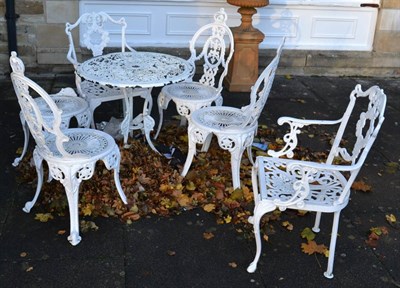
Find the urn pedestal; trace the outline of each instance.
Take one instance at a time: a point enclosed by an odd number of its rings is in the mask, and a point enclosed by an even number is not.
[[[269,5],[269,0],[227,0],[228,3],[240,7],[238,10],[242,17],[240,26],[231,28],[234,37],[235,45],[235,51],[233,57],[230,62],[227,75],[225,78],[225,85],[229,92],[249,92],[251,88],[254,84],[258,77],[259,44],[264,40],[264,34],[259,30],[252,26],[252,16],[257,13],[256,7],[263,7]]]

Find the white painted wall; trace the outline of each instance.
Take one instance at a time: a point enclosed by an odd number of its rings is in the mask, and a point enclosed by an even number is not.
[[[276,48],[282,37],[287,36],[285,49],[342,50],[371,51],[374,37],[378,9],[370,7],[360,7],[361,3],[379,4],[380,0],[270,0],[270,5],[258,9],[258,13],[253,18],[253,24],[266,35],[265,40],[260,44],[260,48]],[[232,27],[240,25],[240,16],[237,12],[238,7],[230,5],[224,0],[174,0],[170,1],[152,0],[143,1],[131,0],[80,0],[80,14],[93,11],[107,11],[113,18],[125,17],[128,24],[127,35],[128,42],[135,47],[188,47],[189,40],[200,26],[212,21],[212,16],[219,8],[224,7],[228,15],[228,25]],[[110,36],[114,45],[118,46],[119,41],[118,32],[116,31]]]

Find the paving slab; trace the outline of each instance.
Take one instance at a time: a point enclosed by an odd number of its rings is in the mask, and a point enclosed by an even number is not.
[[[156,216],[145,217],[128,225],[115,218],[96,218],[86,217],[81,219],[95,222],[99,229],[82,233],[82,242],[73,248],[66,239],[69,227],[69,215],[57,216],[45,224],[34,219],[36,213],[41,213],[40,205],[34,207],[28,215],[20,209],[34,195],[33,187],[25,183],[17,183],[15,168],[10,165],[23,141],[22,131],[19,121],[19,110],[10,80],[0,81],[3,96],[0,100],[0,163],[3,167],[0,174],[0,287],[7,287],[231,287],[400,287],[399,244],[400,230],[398,225],[390,225],[386,219],[387,215],[394,214],[400,222],[400,186],[399,169],[388,169],[388,163],[400,163],[399,131],[400,99],[400,79],[349,77],[293,77],[277,76],[259,123],[278,128],[275,121],[282,116],[290,116],[323,119],[334,119],[341,116],[348,102],[349,94],[358,82],[365,88],[377,85],[384,89],[388,97],[386,120],[358,178],[372,187],[370,192],[353,191],[349,205],[342,211],[338,237],[333,279],[329,280],[323,276],[327,261],[323,255],[311,256],[302,253],[300,245],[304,240],[299,236],[302,230],[313,225],[314,216],[310,214],[300,217],[290,212],[283,213],[280,220],[272,224],[268,242],[263,240],[263,252],[255,274],[247,274],[246,267],[253,259],[255,251],[254,239],[245,239],[232,224],[218,225],[213,215],[198,209],[187,211],[169,218]],[[60,74],[53,78],[35,77],[45,88],[54,93],[64,86],[74,86],[74,75]],[[223,91],[224,104],[238,107],[249,104],[249,93],[233,93]],[[329,244],[332,216],[324,214],[321,225],[321,231],[317,236],[318,243]],[[96,112],[99,119],[108,120],[110,116],[119,113],[122,104],[104,103]],[[386,226],[389,233],[381,237],[374,248],[366,244],[370,228]],[[315,138],[310,139],[305,132],[302,145],[317,141],[322,148],[321,131],[313,131]],[[153,114],[157,124],[158,112],[155,103],[160,89],[153,89]],[[165,114],[166,120],[177,114],[172,102]],[[289,231],[280,224],[284,219],[293,223],[293,230]],[[203,236],[205,232],[211,232],[214,237],[208,240]],[[281,127],[282,136],[287,128]]]

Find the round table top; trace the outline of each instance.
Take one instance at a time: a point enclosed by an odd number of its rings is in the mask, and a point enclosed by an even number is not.
[[[133,88],[138,87],[145,88],[154,87],[158,87],[173,83],[179,82],[191,77],[194,68],[184,59],[174,56],[166,54],[150,52],[117,52],[94,57],[84,62],[77,67],[77,74],[82,78],[99,84],[123,88],[129,87]]]

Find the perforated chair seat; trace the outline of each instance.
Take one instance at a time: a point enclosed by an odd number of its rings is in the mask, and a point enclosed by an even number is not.
[[[191,121],[195,122],[197,126],[202,128],[207,129],[211,132],[226,132],[233,133],[236,129],[242,133],[245,129],[246,122],[248,118],[246,114],[241,111],[243,110],[232,107],[228,107],[224,106],[218,107],[212,106],[214,107],[206,107],[196,111],[191,115]]]
[[[258,167],[257,174],[259,178],[260,195],[260,199],[277,203],[289,201],[295,195],[296,191],[294,188],[295,182],[299,180],[298,175],[291,173],[286,169],[288,165],[300,164],[307,165],[307,161],[302,161],[287,159],[264,157],[258,157],[256,166]],[[345,198],[343,202],[339,201],[343,190],[348,182],[344,175],[337,171],[325,170],[321,170],[319,179],[315,178],[313,184],[310,184],[310,191],[302,201],[301,205],[294,204],[287,207],[289,209],[303,209],[309,211],[319,211],[323,210],[327,213],[331,213],[343,209],[348,203],[349,197]]]
[[[108,134],[98,130],[92,129],[73,128],[62,131],[63,133],[69,140],[63,144],[65,151],[69,153],[73,162],[86,162],[90,159],[96,161],[103,158],[110,153],[115,147],[115,140]],[[55,137],[52,134],[46,138],[46,146],[49,148],[52,155],[48,157],[54,160],[62,156],[56,147]],[[65,156],[61,161],[65,161]]]

